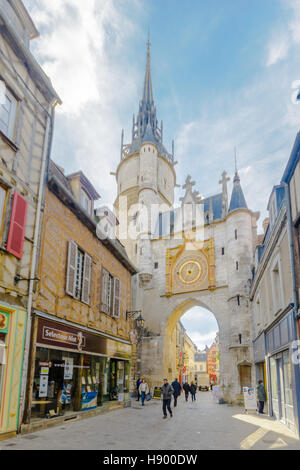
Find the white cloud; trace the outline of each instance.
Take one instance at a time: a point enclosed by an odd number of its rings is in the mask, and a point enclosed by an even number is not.
[[[146,13],[141,8],[141,0],[132,0],[129,7],[126,0],[24,0],[41,34],[40,38],[33,41],[31,47],[33,52],[52,81],[63,102],[62,106],[57,108],[56,122],[52,158],[66,168],[67,172],[82,170],[97,188],[105,201],[113,202],[116,184],[109,173],[115,169],[119,161],[121,128],[123,127],[121,112],[131,102],[138,103],[137,90],[137,79],[142,84],[143,70],[135,70],[134,65],[126,60],[129,43],[139,34],[144,35],[139,29],[139,18]]]
[[[300,42],[300,0],[281,0],[282,7],[288,11],[289,11],[289,19],[287,24],[284,24],[284,28],[283,30],[281,24],[277,24],[275,29],[267,47],[268,53],[268,57],[266,63],[267,66],[275,65],[282,60],[287,58],[293,46],[299,46]]]
[[[269,66],[273,65],[287,57],[289,48],[289,36],[287,35],[282,35],[282,37],[272,39],[269,46],[268,57],[266,65]]]

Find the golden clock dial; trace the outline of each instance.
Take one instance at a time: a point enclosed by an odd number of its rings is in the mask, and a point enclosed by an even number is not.
[[[201,276],[202,270],[200,263],[196,261],[192,260],[184,263],[180,268],[179,272],[179,276],[182,282],[186,284],[192,284],[199,280],[200,276]]]

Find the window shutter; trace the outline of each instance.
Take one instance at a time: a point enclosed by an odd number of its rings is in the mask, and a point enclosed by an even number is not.
[[[83,282],[82,287],[82,296],[81,301],[89,305],[90,301],[90,292],[91,278],[92,258],[86,253],[85,252],[84,259]]]
[[[7,251],[11,253],[20,259],[22,259],[25,234],[28,203],[19,193],[15,191],[13,197],[10,225],[6,247]]]
[[[109,275],[108,271],[106,271],[103,267],[102,272],[102,282],[101,307],[101,311],[107,314],[109,313],[108,304],[108,291]]]
[[[120,316],[120,311],[121,293],[121,282],[118,278],[114,278],[114,309],[113,316],[117,318],[121,317]]]
[[[110,275],[109,274],[110,290],[110,300],[109,309],[109,313],[113,318],[114,314],[114,278]]]
[[[74,297],[75,293],[76,268],[77,258],[77,250],[78,250],[77,246],[75,242],[71,240],[70,242],[69,240],[68,251],[67,273],[66,288],[66,293]]]

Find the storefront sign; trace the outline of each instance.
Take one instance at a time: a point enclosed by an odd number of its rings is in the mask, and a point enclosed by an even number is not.
[[[55,346],[68,350],[79,352],[87,352],[106,355],[110,357],[131,358],[131,344],[125,343],[85,331],[63,324],[43,318],[39,318],[38,322],[37,341],[38,345],[44,345]]]
[[[74,334],[62,330],[44,326],[42,330],[42,339],[50,341],[59,342],[69,345],[77,346],[75,347],[80,351],[85,344],[85,338],[81,332]]]
[[[5,312],[1,311],[0,312],[0,332],[2,333],[6,333],[8,332],[9,322],[9,314]]]

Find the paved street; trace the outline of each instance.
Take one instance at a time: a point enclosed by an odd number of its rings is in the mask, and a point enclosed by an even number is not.
[[[153,450],[177,450],[245,449],[300,449],[300,441],[296,440],[283,426],[267,417],[262,417],[255,415],[245,415],[242,408],[215,404],[212,400],[211,393],[203,392],[197,394],[197,402],[192,404],[191,401],[187,403],[181,398],[174,412],[174,417],[163,421],[160,402],[151,402],[142,408],[140,404],[134,401],[131,408],[124,409],[75,422],[29,435],[22,436],[0,443],[1,450],[51,450],[55,449],[110,450],[136,450],[140,449]]]

